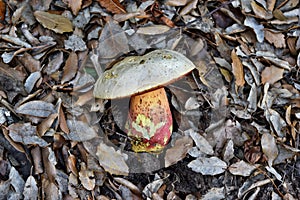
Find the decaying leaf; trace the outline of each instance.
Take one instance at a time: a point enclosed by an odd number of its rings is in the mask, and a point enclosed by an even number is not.
[[[69,0],[63,0],[63,2],[67,4],[69,8],[70,7],[71,9],[73,14],[76,16],[81,8],[82,4],[82,0],[75,0],[77,1]]]
[[[161,34],[165,33],[171,29],[167,26],[163,25],[151,25],[153,26],[141,27],[137,30],[137,33],[147,35],[152,35]]]
[[[196,145],[199,149],[202,152],[208,155],[213,155],[214,153],[214,151],[212,147],[209,143],[203,136],[196,132],[190,129],[189,131],[188,131],[190,135],[194,141]]]
[[[272,135],[268,133],[264,133],[262,136],[261,140],[261,144],[263,153],[267,156],[268,161],[268,165],[271,167],[272,166],[274,161],[278,155],[278,151],[275,139]]]
[[[253,171],[258,167],[254,165],[252,165],[242,160],[240,161],[239,161],[229,166],[229,168],[228,168],[231,174],[232,173],[233,175],[246,176],[250,176]]]
[[[63,75],[61,80],[62,84],[70,80],[75,76],[78,69],[78,57],[76,53],[75,52],[71,52],[67,60],[66,61],[64,68]]]
[[[286,40],[284,34],[280,33],[277,33],[267,29],[266,31],[265,29],[265,38],[269,43],[274,44],[275,47],[278,48],[285,48],[286,46]]]
[[[186,155],[189,150],[192,146],[192,140],[190,137],[186,136],[177,140],[176,139],[175,145],[171,148],[167,149],[165,157],[165,167],[167,167],[183,159]]]
[[[71,21],[67,18],[60,15],[54,14],[49,13],[44,11],[36,11],[35,10],[34,15],[39,22],[46,28],[47,28],[61,34],[67,32],[72,32],[73,30],[73,26]]]
[[[254,31],[256,35],[257,41],[259,42],[263,42],[264,38],[264,26],[256,21],[256,19],[252,17],[249,17],[247,16],[244,22],[244,25],[252,28]]]
[[[119,55],[129,52],[128,41],[128,40],[125,33],[119,25],[114,21],[111,20],[107,22],[107,23],[104,27],[101,33],[99,40],[99,57],[102,58],[113,58]]]
[[[38,189],[36,181],[33,176],[29,176],[26,181],[23,193],[24,196],[24,200],[37,200],[38,198]]]
[[[90,191],[95,187],[95,179],[93,171],[88,170],[86,167],[85,163],[81,163],[81,168],[79,174],[79,178],[83,187]]]
[[[201,199],[202,200],[213,200],[211,199],[218,200],[225,199],[224,188],[225,187],[220,187],[222,188],[211,188],[206,194],[205,193]]]
[[[126,13],[126,11],[124,7],[119,1],[120,0],[98,0],[98,1],[102,7],[104,7],[109,11],[115,14],[119,14]]]
[[[285,69],[277,67],[273,65],[269,66],[271,67],[267,67],[262,71],[261,76],[262,83],[265,84],[267,81],[269,84],[273,84],[283,78],[283,74],[284,70]]]
[[[4,0],[0,0],[0,21],[3,21],[5,17],[6,5],[3,1]]]
[[[232,73],[234,74],[235,80],[235,84],[238,86],[243,86],[245,84],[244,75],[243,67],[242,63],[234,50],[233,49],[231,53],[232,65]]]
[[[47,178],[51,183],[55,183],[56,178],[57,174],[57,170],[55,166],[57,163],[55,155],[53,150],[49,147],[42,149],[42,153],[43,163],[47,177]]]
[[[42,147],[46,147],[48,144],[48,143],[37,135],[37,133],[36,126],[33,126],[29,123],[23,123],[25,124],[19,123],[15,123],[13,124],[12,124],[8,127],[9,131],[9,136],[16,142],[20,142],[26,145],[38,145]]]
[[[188,167],[192,169],[193,171],[198,172],[204,175],[215,175],[223,173],[226,169],[227,168],[227,164],[223,161],[216,157],[204,158],[206,157],[200,157],[195,160],[191,161],[188,165]]]
[[[28,115],[36,117],[40,117],[44,118],[47,117],[55,111],[54,106],[53,104],[43,101],[39,100],[34,100],[36,101],[30,101],[21,105],[20,106],[16,108],[16,112],[20,114]]]
[[[94,138],[98,136],[96,132],[93,127],[92,127],[86,123],[85,123],[82,121],[71,120],[67,120],[67,124],[70,131],[69,133],[63,135],[64,138],[69,140],[76,141],[86,141]]]
[[[124,156],[121,152],[117,151],[112,147],[105,145],[107,144],[101,143],[100,143],[97,148],[97,150],[96,154],[98,158],[101,165],[104,169],[112,174],[121,175],[128,175],[129,171],[129,169],[125,161],[125,157]]]

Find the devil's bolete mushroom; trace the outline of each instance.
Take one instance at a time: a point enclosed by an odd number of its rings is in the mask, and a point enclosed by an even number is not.
[[[116,99],[131,96],[128,117],[125,127],[127,131],[127,135],[134,138],[132,145],[133,151],[138,152],[146,151],[147,152],[153,152],[162,150],[169,140],[171,136],[173,123],[172,116],[166,93],[163,86],[176,80],[193,70],[195,66],[187,57],[177,52],[169,50],[156,50],[142,56],[133,56],[127,57],[113,65],[113,67],[107,70],[100,76],[95,85],[94,94],[95,98],[110,99]]]

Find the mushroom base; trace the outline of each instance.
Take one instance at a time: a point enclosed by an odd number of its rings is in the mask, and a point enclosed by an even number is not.
[[[127,135],[133,138],[132,145],[132,150],[136,152],[157,152],[162,150],[168,143],[170,139],[172,133],[173,125],[172,115],[170,109],[169,104],[166,93],[164,88],[159,88],[154,90],[133,96],[131,97],[130,101],[130,105],[128,117],[125,127],[127,131]]]

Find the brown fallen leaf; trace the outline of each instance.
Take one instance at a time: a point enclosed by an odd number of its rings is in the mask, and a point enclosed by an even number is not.
[[[67,4],[69,8],[71,8],[73,14],[76,16],[81,8],[82,4],[82,0],[63,0],[63,2]]]
[[[72,32],[73,30],[73,26],[71,21],[67,18],[63,16],[55,14],[53,14],[43,11],[36,11],[35,10],[34,15],[39,23],[41,23],[43,27],[47,28],[54,31],[54,32],[62,34],[63,33],[68,32]]]
[[[273,16],[271,12],[269,12],[262,7],[263,6],[258,5],[255,1],[251,1],[251,4],[253,11],[257,17],[264,19],[271,19]]]
[[[43,136],[50,128],[52,125],[54,121],[58,116],[58,114],[56,113],[54,113],[50,115],[39,124],[38,123],[37,129],[37,133],[38,131],[39,136]]]
[[[261,75],[261,79],[263,84],[268,83],[273,84],[284,77],[283,76],[284,69],[282,68],[277,67],[273,65],[269,66],[271,67],[267,67],[262,71]]]
[[[115,14],[119,14],[126,13],[126,11],[124,7],[119,1],[120,0],[98,0],[98,1],[102,7],[106,8],[109,11]]]
[[[129,169],[125,161],[125,159],[121,152],[115,150],[114,148],[103,143],[100,143],[97,148],[97,150],[96,154],[99,160],[100,165],[107,171],[112,174],[119,175],[128,175],[129,171]]]
[[[2,1],[4,0],[0,0],[0,21],[3,21],[5,18],[6,4]]]
[[[171,148],[166,151],[165,160],[165,167],[169,167],[169,166],[174,164],[183,159],[186,155],[188,151],[192,146],[193,145],[193,141],[190,137],[186,136],[185,137],[178,139],[175,143],[174,147]]]
[[[265,38],[269,43],[274,44],[275,47],[278,48],[285,48],[286,46],[286,42],[285,44],[286,40],[284,34],[280,33],[277,33],[267,29],[265,31]]]
[[[232,50],[231,54],[232,64],[232,70],[233,70],[232,72],[235,78],[235,82],[236,86],[243,86],[245,84],[244,75],[243,66],[241,61],[237,55],[235,51],[236,50]]]
[[[65,65],[63,69],[63,75],[61,80],[62,84],[63,84],[75,77],[76,73],[78,69],[78,57],[76,53],[75,52],[71,52],[67,60],[66,61]]]
[[[79,174],[79,178],[84,188],[90,191],[92,191],[94,189],[96,180],[95,179],[93,171],[87,169],[86,165],[83,161],[80,165],[81,165],[81,168]]]

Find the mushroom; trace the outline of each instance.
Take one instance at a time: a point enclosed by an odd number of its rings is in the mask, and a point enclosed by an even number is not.
[[[109,99],[116,99],[131,96],[130,101],[128,117],[125,127],[128,136],[135,138],[132,142],[132,150],[136,152],[156,152],[160,151],[167,145],[172,133],[173,127],[173,122],[170,108],[164,86],[180,78],[194,69],[195,65],[185,56],[177,52],[169,50],[156,50],[141,56],[133,56],[127,57],[113,65],[113,67],[107,70],[100,76],[95,85],[94,90],[94,95],[96,98]]]

